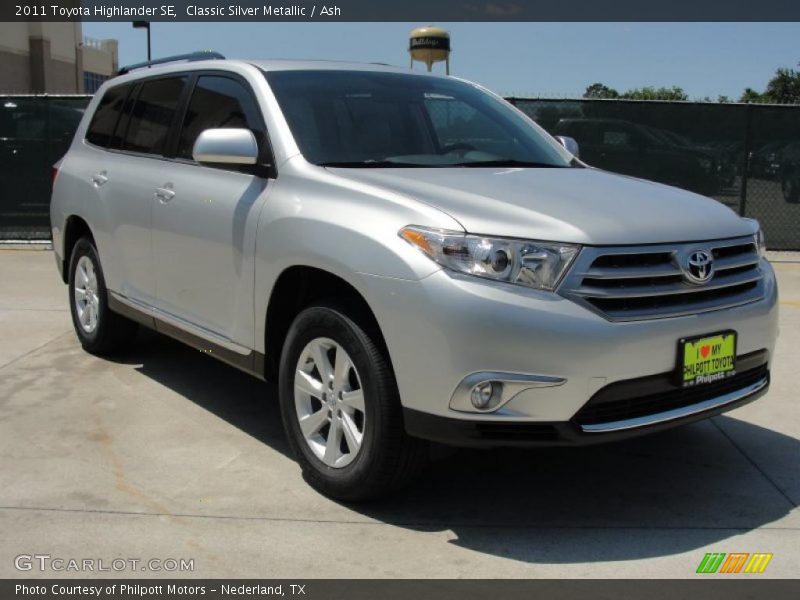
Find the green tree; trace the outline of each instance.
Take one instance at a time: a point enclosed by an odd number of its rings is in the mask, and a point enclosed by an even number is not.
[[[775,103],[782,104],[800,104],[800,72],[793,69],[783,68],[778,68],[774,77],[769,81],[765,92]]]
[[[748,87],[743,92],[739,99],[739,102],[746,103],[771,103],[772,100],[767,94],[759,92],[753,89]]]
[[[616,90],[598,82],[592,84],[587,87],[583,95],[584,98],[591,99],[614,99],[619,98],[619,92]]]
[[[760,92],[748,87],[743,92],[739,100],[740,102],[753,103],[800,104],[800,71],[788,68],[778,68],[773,76],[768,83],[764,92]]]
[[[643,100],[656,100],[679,101],[684,101],[688,100],[688,94],[681,88],[676,86],[655,88],[647,86],[645,87],[632,89],[625,92],[620,97],[624,99]]]

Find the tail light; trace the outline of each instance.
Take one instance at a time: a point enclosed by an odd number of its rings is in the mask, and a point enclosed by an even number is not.
[[[59,171],[59,167],[54,165],[51,169],[51,185],[55,186],[54,185],[56,181]]]

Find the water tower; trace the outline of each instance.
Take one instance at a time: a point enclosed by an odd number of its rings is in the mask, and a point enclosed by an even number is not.
[[[415,28],[410,34],[410,40],[409,51],[412,69],[414,60],[426,63],[429,73],[435,62],[445,61],[446,67],[446,72],[449,76],[450,35],[446,30],[432,26]]]

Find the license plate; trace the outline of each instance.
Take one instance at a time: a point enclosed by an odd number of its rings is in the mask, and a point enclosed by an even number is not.
[[[735,374],[736,350],[736,334],[733,330],[705,336],[681,339],[679,346],[679,369],[681,385],[685,387],[715,382],[726,378]]]

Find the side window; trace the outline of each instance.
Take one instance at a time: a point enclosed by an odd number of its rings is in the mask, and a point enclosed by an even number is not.
[[[191,97],[182,126],[177,153],[178,157],[190,159],[195,141],[202,131],[212,128],[246,128],[254,132],[257,139],[261,140],[264,134],[258,107],[248,89],[241,83],[229,77],[204,75],[198,78]]]
[[[127,99],[124,104],[122,111],[113,135],[108,143],[108,147],[114,149],[118,149],[122,148],[125,136],[130,122],[132,110],[140,88],[140,86],[133,86],[133,90],[129,93]]]
[[[125,85],[111,88],[106,91],[93,116],[86,134],[86,140],[90,143],[102,147],[108,147],[124,105],[132,85]]]
[[[183,76],[146,80],[143,84],[133,107],[123,145],[123,150],[159,155],[163,153],[168,134],[180,100],[181,94],[187,78]]]

